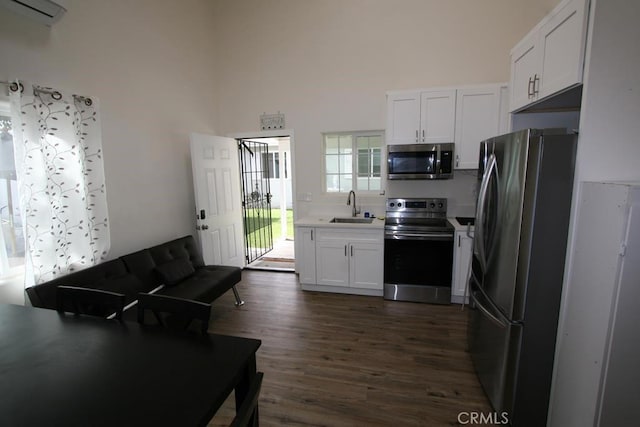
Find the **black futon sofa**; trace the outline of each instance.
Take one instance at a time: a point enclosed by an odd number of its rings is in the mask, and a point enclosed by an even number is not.
[[[146,293],[154,291],[159,294],[210,303],[230,289],[233,290],[237,305],[243,305],[235,286],[241,279],[241,268],[231,266],[205,265],[195,239],[189,235],[146,249],[141,250],[70,274],[26,289],[26,291],[33,306],[43,308],[56,309],[57,287],[61,285],[69,285],[106,290],[124,294],[126,298],[126,305],[134,302],[140,292]]]

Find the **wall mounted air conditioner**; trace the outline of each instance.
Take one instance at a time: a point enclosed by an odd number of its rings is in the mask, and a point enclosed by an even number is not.
[[[36,21],[44,24],[50,26],[54,23],[59,20],[66,10],[65,0],[0,0],[0,6],[3,6],[15,12],[28,17]]]

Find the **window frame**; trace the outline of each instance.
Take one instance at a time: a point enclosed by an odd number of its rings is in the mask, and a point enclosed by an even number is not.
[[[261,153],[262,179],[280,179],[279,172],[280,174],[279,165],[279,151],[270,151]]]
[[[24,277],[25,271],[27,264],[26,243],[24,237],[25,230],[23,225],[19,206],[20,200],[20,196],[16,190],[17,198],[13,205],[14,212],[11,212],[10,215],[16,215],[20,218],[20,222],[22,229],[22,234],[15,237],[20,237],[20,241],[23,246],[22,250],[24,251],[22,257],[14,257],[14,265],[9,265],[9,269],[5,273],[0,272],[0,283],[6,283],[17,280],[22,282]],[[4,94],[0,94],[0,115],[7,117],[11,120],[12,116],[10,98]],[[14,233],[17,228],[14,225]],[[15,143],[12,140],[11,144]],[[4,232],[1,229],[0,232]]]
[[[367,131],[354,131],[322,132],[322,185],[323,193],[328,195],[343,194],[347,194],[349,191],[328,191],[327,186],[327,178],[330,174],[327,174],[327,137],[351,136],[351,174],[352,190],[362,194],[377,195],[384,193],[386,169],[386,153],[385,130],[369,130]],[[380,137],[381,141],[380,147],[380,188],[372,190],[358,188],[358,180],[359,176],[358,169],[358,151],[357,142],[359,137]],[[370,179],[374,176],[370,174],[366,177]]]

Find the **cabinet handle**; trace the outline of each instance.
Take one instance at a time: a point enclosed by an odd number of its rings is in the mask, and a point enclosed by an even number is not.
[[[311,230],[311,241],[315,240],[314,239],[314,230]]]
[[[456,155],[456,169],[459,165],[459,155]]]
[[[422,142],[425,142],[425,131],[423,128],[422,133]]]
[[[355,256],[354,255],[353,248],[352,244],[350,247],[351,257]]]
[[[528,96],[529,98],[533,96],[533,91],[532,86],[534,83],[534,81],[532,77],[530,77],[528,83]]]
[[[461,245],[461,236],[458,236],[458,247],[462,246]]]
[[[344,248],[344,254],[346,258],[347,255],[347,245],[345,245]]]
[[[419,142],[419,132],[420,131],[416,130],[416,142]]]
[[[538,75],[536,74],[534,75],[533,84],[533,94],[534,96],[538,95],[539,91],[539,85],[540,79]]]

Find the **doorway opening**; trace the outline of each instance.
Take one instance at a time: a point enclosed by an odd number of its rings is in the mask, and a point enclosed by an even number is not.
[[[240,162],[242,181],[242,192],[245,238],[246,268],[282,271],[295,271],[294,250],[291,143],[289,135],[284,137],[260,137],[239,139]]]

